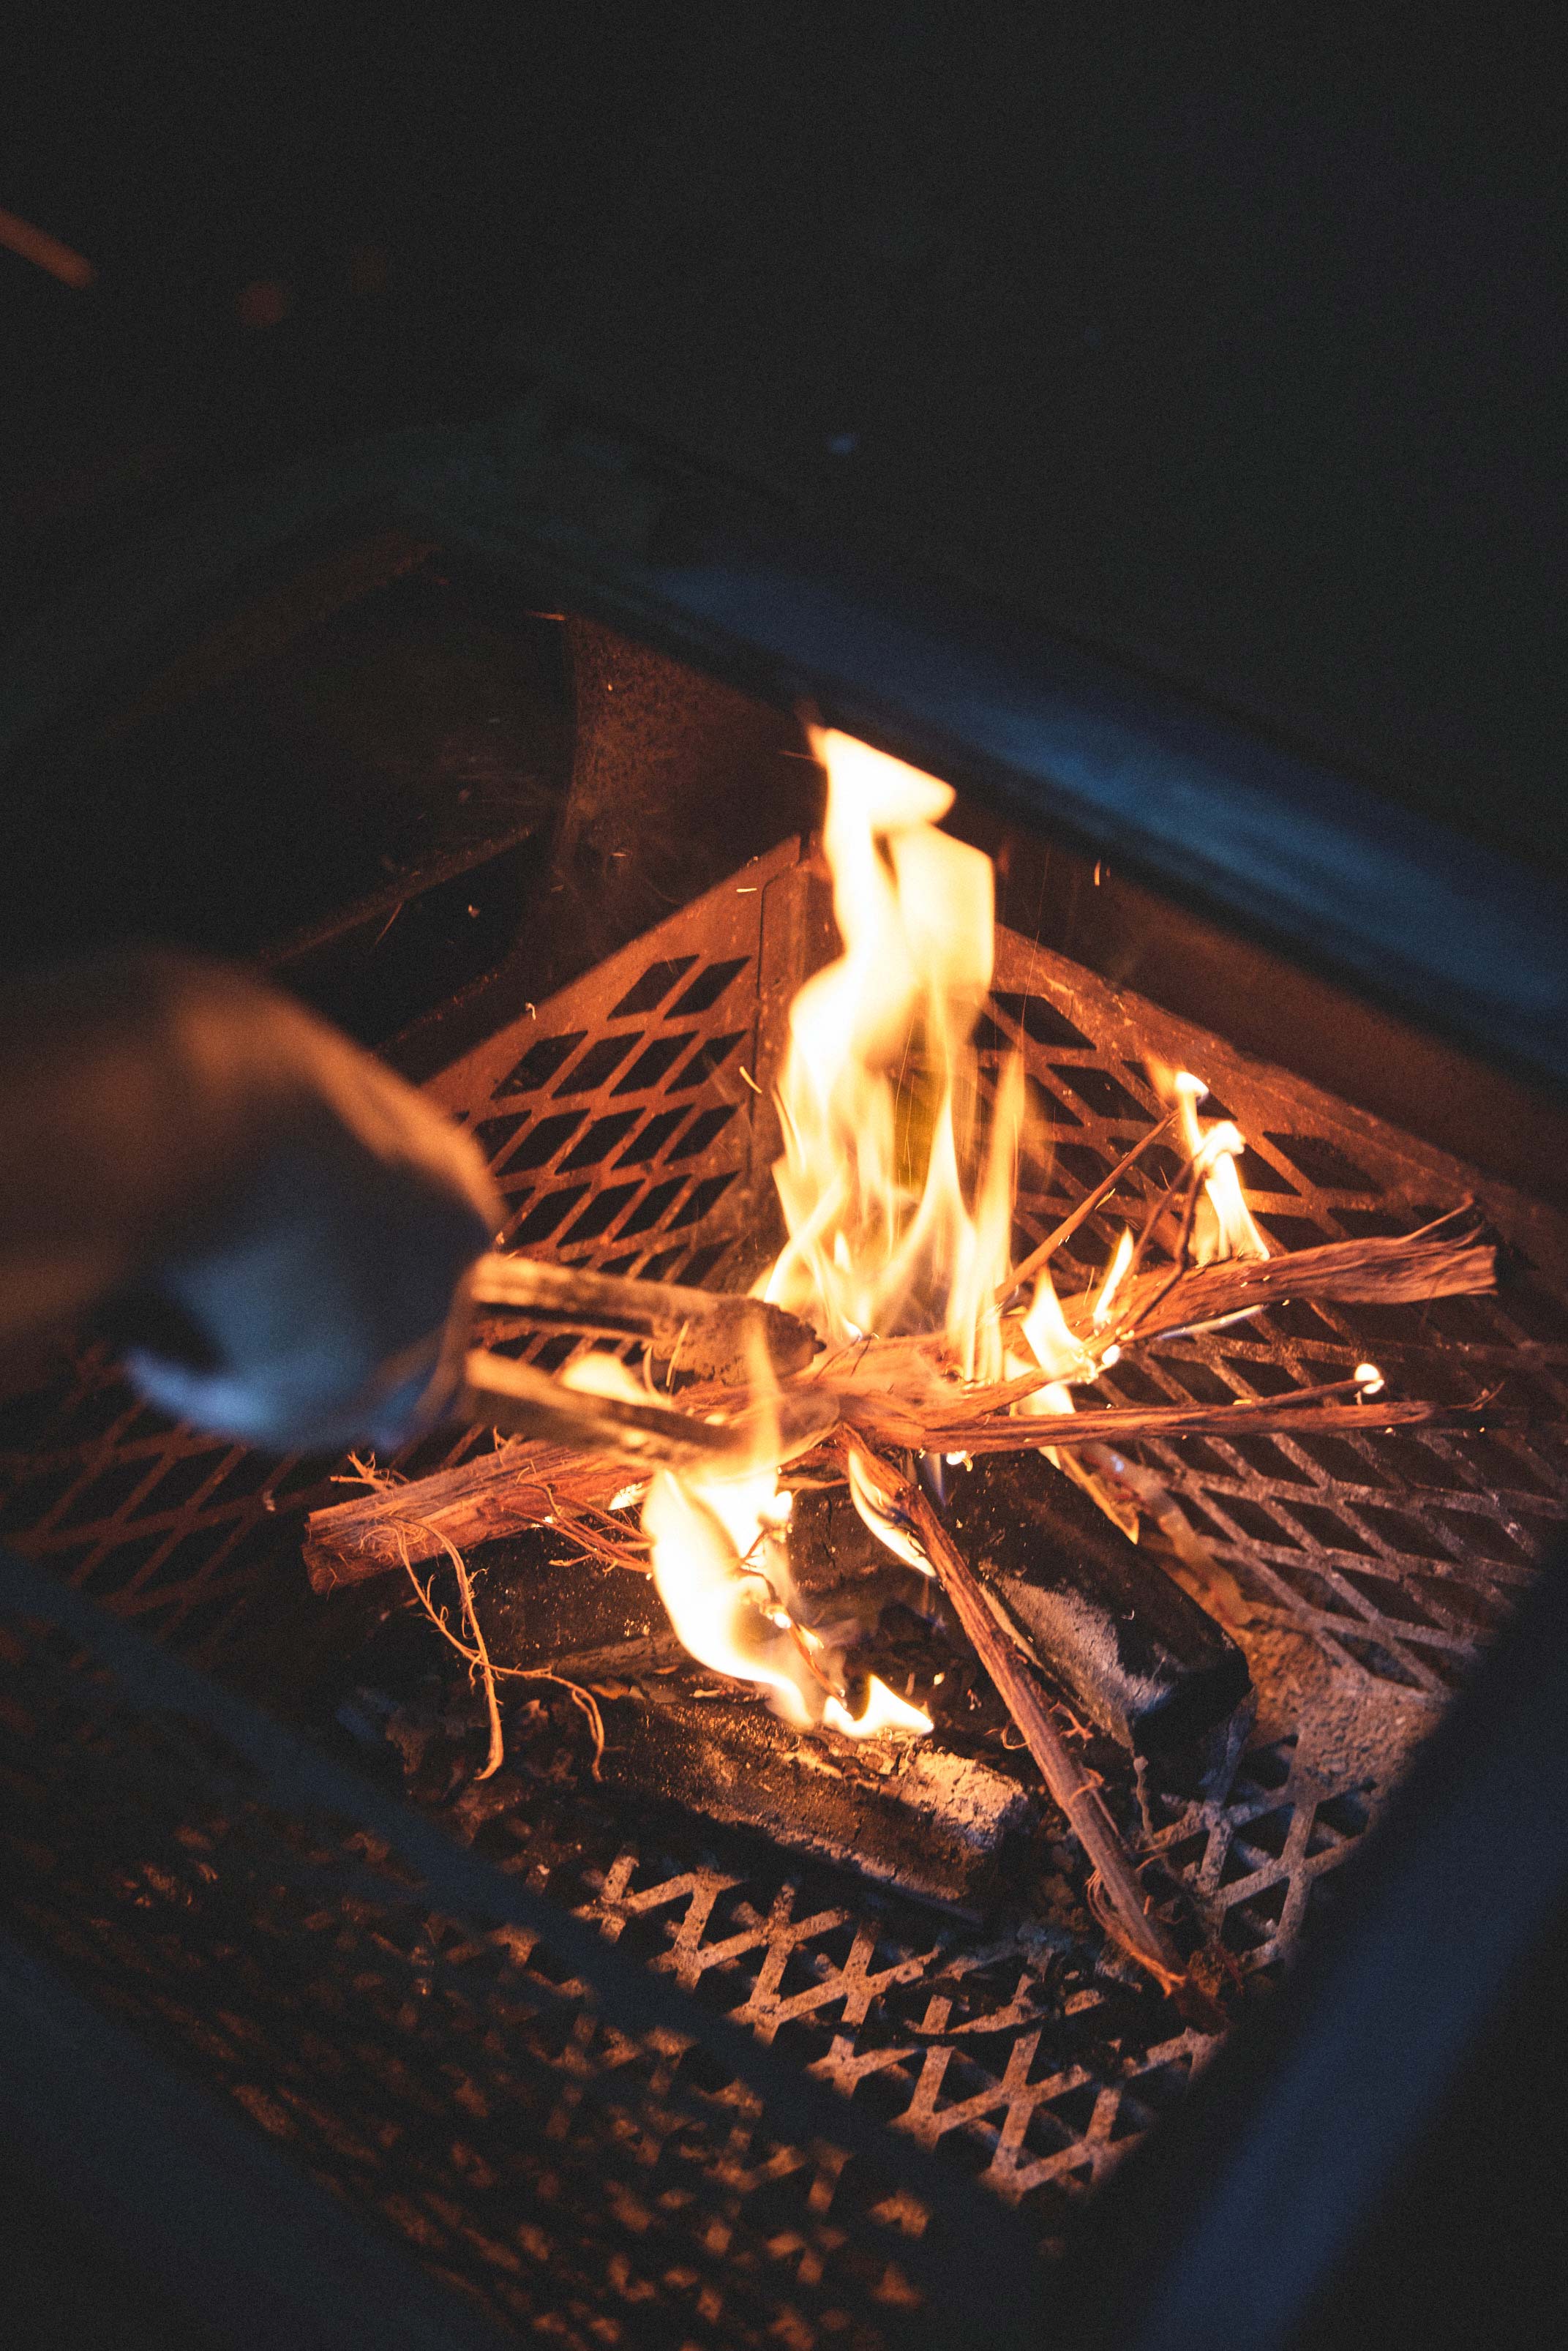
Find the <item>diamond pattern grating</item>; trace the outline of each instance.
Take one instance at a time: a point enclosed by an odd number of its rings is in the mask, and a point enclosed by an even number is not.
[[[1094,1184],[1157,1113],[1149,1062],[1197,1068],[1250,1138],[1242,1179],[1252,1211],[1281,1247],[1413,1227],[1475,1191],[1518,1257],[1517,1277],[1498,1298],[1387,1310],[1291,1304],[1245,1324],[1163,1343],[1106,1378],[1129,1402],[1271,1393],[1375,1359],[1396,1390],[1465,1402],[1494,1391],[1531,1406],[1535,1425],[1471,1441],[1415,1435],[1194,1440],[1146,1450],[1233,1584],[1261,1704],[1255,1737],[1228,1789],[1202,1803],[1157,1805],[1142,1835],[1248,1975],[1273,1971],[1417,1739],[1511,1604],[1568,1506],[1565,1238],[1531,1203],[1004,932],[981,1054],[1024,1053],[1035,1117],[1018,1209],[1020,1252]],[[1207,2046],[1103,1949],[1067,1864],[1048,1900],[968,1927],[695,1825],[628,1834],[625,1813],[527,1754],[508,1783],[459,1796],[453,1815],[477,1847],[779,2050],[1060,2235],[1074,2200],[1178,2095]],[[527,2233],[561,2248],[506,2166],[507,2097],[488,2077],[515,2029],[488,1956],[427,1915],[397,1927],[333,1891],[258,1918],[228,1916],[229,1830],[181,1815],[136,1814],[110,1877],[28,1894],[36,1930],[318,2169],[514,2319],[540,2317],[507,2262],[529,2263]],[[477,1133],[508,1202],[507,1243],[632,1273],[720,1282],[746,1275],[770,1241],[768,1087],[790,992],[826,943],[821,882],[782,852],[699,902],[445,1071],[434,1091]],[[242,1662],[267,1592],[298,1573],[298,1531],[333,1465],[267,1462],[158,1423],[90,1353],[14,1403],[6,1416],[0,1526],[19,1547],[189,1654]],[[833,2198],[794,2156],[754,2160],[741,2102],[726,2193],[692,2189],[707,2227],[760,2247],[784,2340],[823,2340],[836,2329],[799,2300],[825,2257],[812,2236]],[[664,2247],[664,2271],[638,2266],[637,2192],[619,2185],[621,2219],[588,2220],[568,2334],[602,2341],[666,2302],[695,2340],[732,2324],[703,2262]],[[1088,1281],[1160,1172],[1157,1161],[1079,1236],[1067,1274]],[[579,2035],[549,2060],[591,2075],[632,2063]],[[428,1469],[482,1439],[431,1440],[402,1466]],[[793,2194],[802,2205],[750,2238],[748,2215]],[[580,2283],[595,2267],[623,2281],[601,2305]],[[530,1350],[549,1364],[570,1348],[558,1338]],[[47,1844],[48,1788],[30,1835]]]
[[[1396,1392],[1453,1402],[1520,1402],[1539,1417],[1539,1427],[1464,1438],[1405,1435],[1189,1438],[1151,1448],[1196,1530],[1236,1575],[1259,1614],[1309,1634],[1327,1655],[1384,1683],[1437,1700],[1455,1685],[1563,1519],[1568,1494],[1568,1314],[1545,1270],[1520,1261],[1499,1296],[1381,1308],[1295,1302],[1244,1323],[1147,1351],[1104,1379],[1118,1400],[1183,1403],[1261,1395],[1343,1374],[1357,1360],[1375,1360]],[[990,1042],[1017,1041],[1026,1053],[1047,1152],[1026,1172],[1019,1234],[1031,1241],[1077,1201],[1159,1111],[1145,1057],[1197,1069],[1250,1139],[1241,1175],[1249,1207],[1280,1249],[1411,1229],[1475,1192],[1515,1249],[1553,1261],[1563,1243],[1529,1205],[1444,1157],[1306,1088],[1009,936],[1002,940]],[[1103,1265],[1123,1218],[1098,1215],[1071,1245],[1083,1282]],[[1128,1179],[1123,1213],[1134,1220],[1162,1178],[1156,1166]]]

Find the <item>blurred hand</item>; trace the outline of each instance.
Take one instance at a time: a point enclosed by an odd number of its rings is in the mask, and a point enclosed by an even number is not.
[[[270,1450],[329,1447],[357,1440],[390,1448],[441,1418],[460,1388],[467,1333],[466,1278],[500,1221],[500,1205],[476,1146],[413,1088],[291,1000],[223,966],[170,955],[135,952],[33,978],[0,999],[0,1337],[90,1308],[123,1345],[130,1375],[151,1404],[206,1428]]]

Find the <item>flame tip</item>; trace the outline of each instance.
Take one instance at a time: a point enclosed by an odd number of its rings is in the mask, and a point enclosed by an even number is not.
[[[947,784],[834,728],[811,725],[809,744],[828,778],[822,836],[841,952],[804,983],[789,1006],[788,1050],[776,1097],[784,1147],[774,1171],[788,1240],[756,1294],[803,1316],[831,1346],[940,1332],[953,1380],[983,1384],[1026,1371],[1044,1377],[1014,1408],[1047,1417],[1072,1412],[1069,1382],[1086,1383],[1122,1352],[1106,1339],[1136,1251],[1132,1230],[1123,1229],[1092,1309],[1092,1342],[1071,1332],[1044,1268],[1021,1325],[1004,1323],[996,1302],[1013,1265],[1012,1224],[1027,1102],[1022,1054],[1009,1053],[987,1106],[972,1039],[996,976],[995,873],[985,853],[939,829],[956,797]],[[826,1726],[852,1737],[929,1734],[931,1716],[872,1677],[858,1717],[845,1704],[842,1652],[801,1620],[785,1540],[792,1497],[778,1492],[778,1458],[736,1479],[658,1474],[648,1488],[643,1515],[658,1591],[685,1647],[707,1667],[753,1685],[797,1729]],[[1230,1121],[1198,1122],[1206,1081],[1162,1067],[1152,1073],[1166,1102],[1176,1102],[1201,1195],[1196,1207],[1195,1254],[1268,1255],[1242,1199],[1235,1166],[1244,1138]],[[848,1475],[852,1505],[886,1550],[924,1576],[933,1573],[913,1523],[886,1503],[851,1455]],[[777,1393],[766,1364],[752,1382],[764,1394]]]
[[[835,1696],[828,1699],[822,1718],[829,1726],[853,1739],[896,1734],[925,1736],[934,1729],[933,1719],[925,1710],[896,1694],[875,1675],[869,1677],[864,1702],[860,1715],[852,1716],[843,1702]]]

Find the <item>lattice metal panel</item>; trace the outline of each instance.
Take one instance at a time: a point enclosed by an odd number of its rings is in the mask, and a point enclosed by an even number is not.
[[[1158,1113],[1148,1059],[1198,1070],[1251,1138],[1242,1177],[1250,1207],[1282,1247],[1416,1224],[1472,1191],[1535,1268],[1497,1299],[1383,1311],[1288,1306],[1234,1329],[1163,1345],[1113,1375],[1120,1394],[1207,1400],[1333,1376],[1371,1355],[1401,1390],[1465,1402],[1501,1383],[1541,1423],[1477,1441],[1409,1436],[1191,1441],[1149,1452],[1235,1584],[1262,1709],[1233,1786],[1202,1805],[1160,1804],[1144,1834],[1248,1972],[1272,1970],[1469,1656],[1504,1613],[1568,1496],[1560,1430],[1568,1387],[1563,1235],[1527,1201],[1005,933],[983,1051],[1023,1050],[1037,1118],[1019,1206],[1020,1249],[1080,1198]],[[466,1834],[712,2003],[1029,2212],[1045,2235],[1181,2088],[1205,2046],[1104,1949],[1064,1851],[1058,1878],[976,1931],[701,1827],[628,1833],[626,1813],[559,1771],[568,1721],[524,1710],[510,1720],[508,1778],[455,1801]],[[765,1253],[774,1134],[758,1095],[778,1066],[789,995],[827,944],[821,883],[783,852],[691,907],[445,1072],[434,1090],[481,1136],[508,1199],[511,1242],[598,1265],[692,1280],[734,1279]],[[159,1629],[244,1646],[246,1599],[293,1580],[303,1511],[329,1495],[323,1463],[268,1464],[156,1424],[92,1357],[28,1399],[10,1436],[7,1523],[37,1554]],[[191,1905],[131,1873],[83,1965],[136,1949],[162,1987],[152,2004],[186,2053],[264,2121],[284,2114],[311,2162],[327,2164],[345,2075],[338,2057],[308,2089],[264,1974],[318,1967],[351,2040],[361,1995],[399,2015],[405,2096],[447,2128],[476,2027],[423,1991],[396,2011],[379,1989],[376,1933],[325,1896],[316,1922],[280,1918],[262,1971],[237,1951],[231,2024],[214,2031],[202,1959],[183,1943]],[[390,2106],[350,2130],[361,2191],[444,2265],[484,2272],[458,2129],[399,2187],[402,2124]],[[1075,1265],[1087,1281],[1115,1238],[1115,1207],[1081,1236]],[[427,1468],[480,1438],[433,1440],[404,1466]],[[62,1893],[38,1930],[68,1942],[72,1905]],[[1110,1790],[1129,1833],[1141,1833],[1131,1788]],[[1128,1183],[1130,1215],[1150,1196],[1142,1175]],[[188,1964],[184,2006],[167,1985]]]
[[[1124,1401],[1222,1402],[1343,1375],[1359,1359],[1375,1360],[1396,1392],[1448,1402],[1520,1402],[1540,1425],[1464,1438],[1416,1434],[1187,1440],[1152,1448],[1195,1527],[1235,1574],[1260,1614],[1308,1633],[1328,1656],[1391,1686],[1440,1700],[1506,1610],[1568,1505],[1568,1315],[1552,1276],[1562,1277],[1563,1235],[1533,1204],[1276,1070],[1241,1059],[1220,1042],[1009,935],[1002,935],[989,1044],[1017,1043],[1026,1056],[1044,1147],[1027,1175],[1019,1226],[1031,1241],[1097,1182],[1161,1109],[1147,1063],[1196,1069],[1249,1138],[1240,1174],[1249,1207],[1280,1249],[1410,1229],[1474,1194],[1521,1255],[1499,1296],[1384,1308],[1292,1303],[1230,1328],[1145,1351],[1105,1377],[1105,1387]],[[1092,1217],[1067,1251],[1085,1284],[1104,1263],[1123,1217],[1112,1213]],[[1135,1221],[1163,1177],[1156,1164],[1127,1180],[1122,1212]]]
[[[1018,2344],[1034,2295],[1028,2244],[964,2182],[946,2180],[895,2139],[852,2127],[845,2109],[760,2052],[724,2063],[737,2036],[634,1967],[587,1928],[333,1768],[306,1759],[257,1712],[200,1676],[152,1677],[119,1629],[43,1637],[36,1618],[59,1604],[22,1590],[0,1562],[0,1832],[12,1925],[41,1940],[98,2002],[200,2074],[321,2180],[513,2327],[575,2346],[843,2344],[872,2351],[917,2324],[924,2340],[956,2345],[977,2295],[966,2256],[982,2248],[989,2332]]]
[[[558,1792],[564,1708],[531,1740],[522,1725],[513,1757],[522,1785],[474,1788],[458,1806],[489,1853],[528,1865],[555,1894],[789,2055],[1026,2210],[1046,2241],[1060,2237],[1077,2195],[1095,2183],[1180,2092],[1212,2045],[1105,1943],[1085,1903],[1081,1856],[1063,1844],[1025,1864],[983,1924],[948,1917],[698,1823],[628,1832],[626,1815],[580,1782],[568,1797]],[[1344,1689],[1322,1687],[1297,1698],[1289,1730],[1280,1688],[1266,1692],[1267,1719],[1228,1789],[1203,1803],[1168,1806],[1141,1845],[1177,1875],[1243,1971],[1271,1970],[1375,1813],[1407,1751],[1409,1723],[1341,1735]],[[1097,1750],[1113,1807],[1139,1843],[1137,1802],[1110,1753]]]
[[[752,1235],[752,1119],[764,1003],[760,979],[764,898],[778,861],[766,861],[714,892],[466,1056],[433,1082],[433,1092],[473,1127],[508,1204],[503,1246],[648,1278],[709,1282],[730,1246]],[[558,1338],[535,1344],[533,1358],[548,1364],[563,1359],[574,1343]]]
[[[761,885],[743,875],[570,988],[437,1081],[434,1091],[474,1126],[508,1204],[505,1245],[659,1278],[704,1282],[748,1226],[751,1093],[742,1074],[757,1061]],[[55,1364],[36,1387],[9,1400],[0,1427],[0,1532],[108,1604],[211,1656],[225,1646],[247,1602],[283,1574],[297,1579],[299,1531],[306,1511],[340,1496],[325,1482],[336,1465],[316,1458],[278,1461],[212,1441],[141,1407],[99,1349]],[[402,1466],[434,1467],[484,1439],[475,1432],[433,1439]],[[572,1350],[558,1339],[526,1351],[549,1365]]]
[[[190,1645],[220,1643],[250,1596],[277,1575],[300,1510],[328,1498],[324,1463],[269,1458],[215,1442],[141,1406],[101,1350],[93,1348],[53,1364],[36,1387],[9,1398],[0,1417],[0,1533],[115,1608]]]

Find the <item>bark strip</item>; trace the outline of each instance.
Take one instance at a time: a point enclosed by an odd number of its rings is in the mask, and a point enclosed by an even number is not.
[[[1480,1238],[1472,1211],[1465,1207],[1410,1236],[1375,1237],[1336,1242],[1263,1259],[1232,1259],[1186,1270],[1172,1283],[1168,1268],[1137,1277],[1119,1298],[1115,1324],[1096,1336],[1106,1343],[1134,1332],[1137,1343],[1294,1299],[1388,1304],[1419,1302],[1445,1296],[1491,1292],[1497,1287],[1497,1249]],[[1092,1330],[1093,1293],[1087,1292],[1063,1306],[1069,1327],[1087,1334]]]

